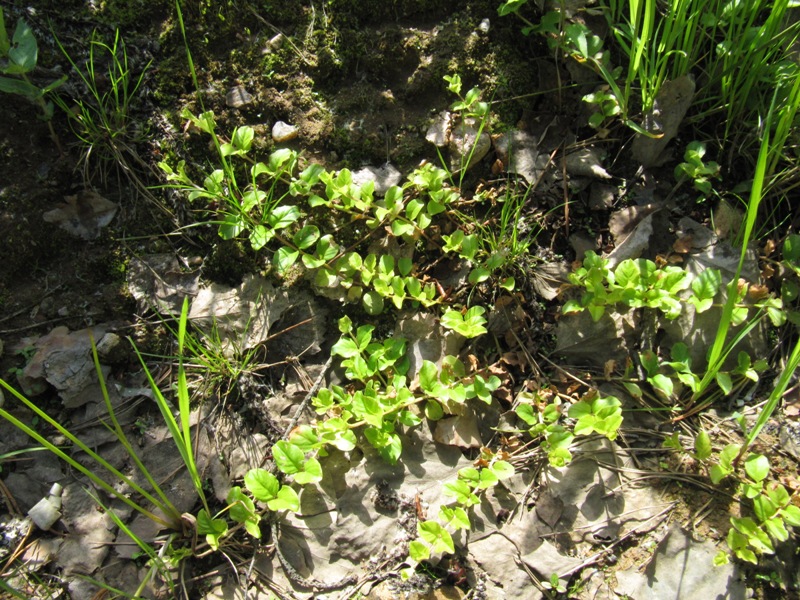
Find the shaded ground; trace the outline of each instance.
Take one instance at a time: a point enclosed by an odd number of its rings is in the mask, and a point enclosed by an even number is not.
[[[496,285],[468,288],[455,263],[444,261],[429,268],[456,299],[493,306],[492,343],[466,346],[461,355],[496,367],[504,382],[492,405],[462,419],[473,428],[450,438],[434,425],[407,434],[405,459],[395,468],[384,464],[369,446],[328,456],[323,482],[304,497],[301,515],[271,524],[260,547],[241,535],[233,539],[224,559],[206,549],[185,561],[181,579],[192,597],[262,597],[310,597],[352,575],[372,598],[397,597],[395,570],[426,511],[431,516],[443,501],[440,484],[476,458],[484,444],[513,452],[522,438],[507,431],[502,440],[492,428],[507,428],[512,401],[521,389],[548,386],[567,397],[581,397],[572,376],[600,385],[604,361],[590,360],[600,350],[562,341],[560,359],[554,353],[562,300],[555,295],[571,262],[586,250],[608,251],[643,220],[614,210],[673,194],[673,162],[636,177],[638,166],[624,149],[631,134],[622,128],[593,144],[598,158],[568,167],[565,156],[592,136],[580,97],[597,83],[556,66],[542,39],[521,36],[518,21],[496,18],[496,2],[408,2],[200,3],[183,12],[201,94],[195,92],[173,6],[166,2],[109,2],[93,8],[80,2],[3,3],[8,24],[24,16],[40,40],[42,69],[70,69],[52,40],[55,33],[79,66],[94,28],[106,40],[120,27],[136,75],[152,60],[129,114],[130,122],[111,157],[74,143],[66,117],[57,111],[53,123],[67,152],[60,156],[34,108],[18,97],[2,97],[0,207],[0,373],[11,380],[39,354],[44,375],[28,380],[39,404],[122,470],[131,462],[99,420],[104,415],[85,339],[68,335],[89,328],[108,345],[101,354],[124,428],[137,440],[145,463],[169,484],[182,511],[197,513],[196,503],[133,351],[107,334],[129,337],[153,357],[175,355],[174,337],[153,309],[177,313],[181,297],[233,291],[236,303],[247,297],[262,321],[221,333],[252,353],[249,364],[230,380],[194,371],[193,392],[206,400],[196,419],[201,468],[221,509],[231,485],[269,458],[271,445],[287,432],[298,405],[315,382],[334,384],[344,376],[327,361],[343,309],[359,323],[373,323],[382,337],[400,330],[423,357],[425,339],[437,342],[442,331],[434,317],[414,325],[408,313],[371,317],[358,307],[318,295],[307,281],[276,278],[269,272],[270,256],[237,240],[221,241],[213,225],[193,226],[203,213],[163,185],[156,164],[163,159],[203,172],[214,156],[207,138],[184,126],[181,110],[213,110],[220,133],[248,124],[256,130],[255,151],[261,157],[280,145],[270,135],[277,120],[299,129],[288,145],[332,170],[390,163],[404,176],[424,160],[439,164],[437,149],[424,138],[436,116],[452,102],[442,77],[455,72],[492,101],[491,134],[520,130],[536,138],[541,162],[517,227],[541,230],[526,256],[509,267],[519,286],[505,301]],[[661,555],[706,565],[738,508],[688,460],[665,453],[660,444],[674,427],[649,412],[630,420],[617,443],[590,439],[567,470],[549,469],[543,453],[530,450],[517,454],[518,475],[478,505],[468,550],[433,567],[411,584],[420,598],[540,598],[553,572],[569,583],[568,597],[646,597],[654,591],[643,579],[678,568]],[[132,593],[147,570],[135,547],[81,490],[84,482],[43,451],[4,458],[2,469],[7,548],[4,573],[11,573],[17,551],[39,570],[37,577],[16,580],[31,597],[64,588],[75,598],[90,598],[97,588],[78,576],[86,574]],[[654,258],[671,254],[681,216],[710,225],[708,210],[680,191],[668,208],[657,213],[644,253]],[[11,516],[24,515],[56,482],[64,485],[63,518],[49,536],[33,529],[12,534]],[[686,571],[687,598],[714,592],[743,599],[746,587],[732,567],[711,578],[704,568]],[[467,173],[460,192],[469,201],[480,187],[500,187],[510,159],[494,147]],[[778,593],[770,584],[797,585],[792,539],[760,573],[773,581],[747,580],[762,596]],[[796,449],[788,432],[775,426],[762,444],[786,449],[771,456],[786,485],[796,491]],[[79,238],[42,215],[66,201],[67,223],[87,225],[90,239]],[[154,540],[159,531],[117,502],[113,506],[143,539]],[[26,435],[2,422],[0,455],[28,446]],[[719,445],[738,436],[723,405],[713,422]],[[118,207],[108,227],[97,227],[98,202],[90,189]],[[497,227],[497,211],[480,205],[473,216]],[[119,165],[120,149],[127,166],[139,174],[140,188]],[[327,597],[348,597],[359,592],[351,583]],[[79,86],[63,88],[68,102],[86,93]],[[43,427],[31,414],[13,406],[21,421]],[[167,386],[172,371],[167,360],[156,373]],[[619,334],[620,352],[640,343]],[[555,91],[570,78],[584,83]],[[197,307],[196,325],[210,318]],[[237,107],[233,95],[250,100]]]

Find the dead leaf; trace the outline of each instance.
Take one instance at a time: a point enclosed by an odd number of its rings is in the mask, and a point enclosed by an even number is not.
[[[475,415],[472,411],[466,411],[463,415],[445,418],[437,421],[433,436],[435,441],[446,445],[457,446],[463,449],[472,448],[479,448],[483,446],[477,424],[477,419]]]
[[[756,302],[765,298],[769,296],[770,292],[767,286],[759,284],[751,284],[749,287],[747,296],[751,301]]]
[[[685,254],[691,251],[693,247],[693,237],[691,234],[687,234],[678,238],[673,244],[672,248],[674,252],[681,254]]]
[[[609,359],[604,365],[604,378],[608,381],[613,375],[616,368],[617,361],[613,359]]]
[[[73,196],[65,196],[65,203],[58,205],[54,209],[44,213],[43,219],[47,222],[56,224],[69,233],[86,240],[96,239],[100,235],[100,230],[108,225],[116,214],[118,208],[117,204],[108,200],[93,190],[86,189]]]

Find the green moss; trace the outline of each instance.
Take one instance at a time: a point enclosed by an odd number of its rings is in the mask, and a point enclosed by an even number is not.
[[[220,240],[215,244],[210,256],[204,261],[203,274],[210,281],[227,285],[234,287],[239,285],[246,274],[255,272],[257,268],[257,263],[252,251],[245,249],[241,242],[234,240]]]

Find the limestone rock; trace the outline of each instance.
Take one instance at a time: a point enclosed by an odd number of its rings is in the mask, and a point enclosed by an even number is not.
[[[297,127],[286,123],[282,121],[278,121],[273,125],[272,132],[272,137],[274,142],[279,143],[287,142],[297,138],[299,131]]]

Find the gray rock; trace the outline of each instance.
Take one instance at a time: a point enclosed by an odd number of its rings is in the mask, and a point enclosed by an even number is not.
[[[662,134],[657,138],[653,138],[638,133],[631,147],[632,157],[646,167],[657,166],[669,142],[677,135],[678,129],[692,101],[696,88],[694,80],[689,74],[677,79],[665,82],[661,87],[655,99],[653,108],[646,116],[643,124],[644,129],[655,134]]]
[[[643,574],[630,570],[616,572],[618,584],[615,592],[635,600],[642,600],[652,598],[712,598],[720,600],[744,600],[747,596],[745,587],[739,579],[737,566],[733,564],[714,566],[713,559],[717,551],[715,545],[711,541],[696,542],[678,526],[674,525],[662,541]]]
[[[504,170],[508,173],[514,173],[522,176],[531,184],[537,182],[545,171],[549,162],[549,153],[540,153],[536,137],[524,131],[515,130],[500,135],[494,142],[497,153],[504,166]]]
[[[103,326],[71,332],[65,326],[59,326],[35,342],[36,352],[18,379],[25,393],[29,395],[40,393],[46,388],[45,381],[55,387],[67,408],[74,408],[93,401],[102,400],[102,392],[98,382],[98,376],[91,355],[92,336],[96,340],[105,334]],[[103,377],[107,376],[110,369],[103,367]]]
[[[613,186],[596,182],[591,185],[588,204],[591,210],[604,210],[612,207],[614,202],[617,189]]]
[[[426,140],[438,147],[443,148],[448,144],[450,138],[451,114],[447,111],[441,111],[435,118],[433,122],[426,132]]]
[[[99,236],[100,230],[108,225],[113,219],[119,206],[92,190],[86,189],[72,196],[64,196],[65,202],[48,211],[43,214],[43,221],[55,224],[72,235],[88,240],[95,239]]]
[[[566,160],[566,169],[569,175],[581,177],[590,177],[598,179],[610,179],[611,175],[603,168],[599,154],[595,149],[586,147],[578,150],[567,155]]]
[[[385,163],[382,167],[367,166],[362,168],[357,171],[352,173],[352,182],[358,185],[362,185],[370,181],[374,182],[374,194],[383,196],[388,189],[400,183],[402,176],[399,170],[389,163]]]
[[[451,170],[467,170],[476,164],[486,156],[491,148],[491,138],[484,126],[482,131],[478,124],[463,121],[452,129],[448,146],[450,153]]]
[[[97,344],[96,347],[100,360],[105,364],[122,364],[128,359],[128,348],[120,336],[112,332],[105,334]]]
[[[232,108],[239,108],[253,102],[253,97],[242,85],[238,85],[231,88],[226,95],[226,105]]]

